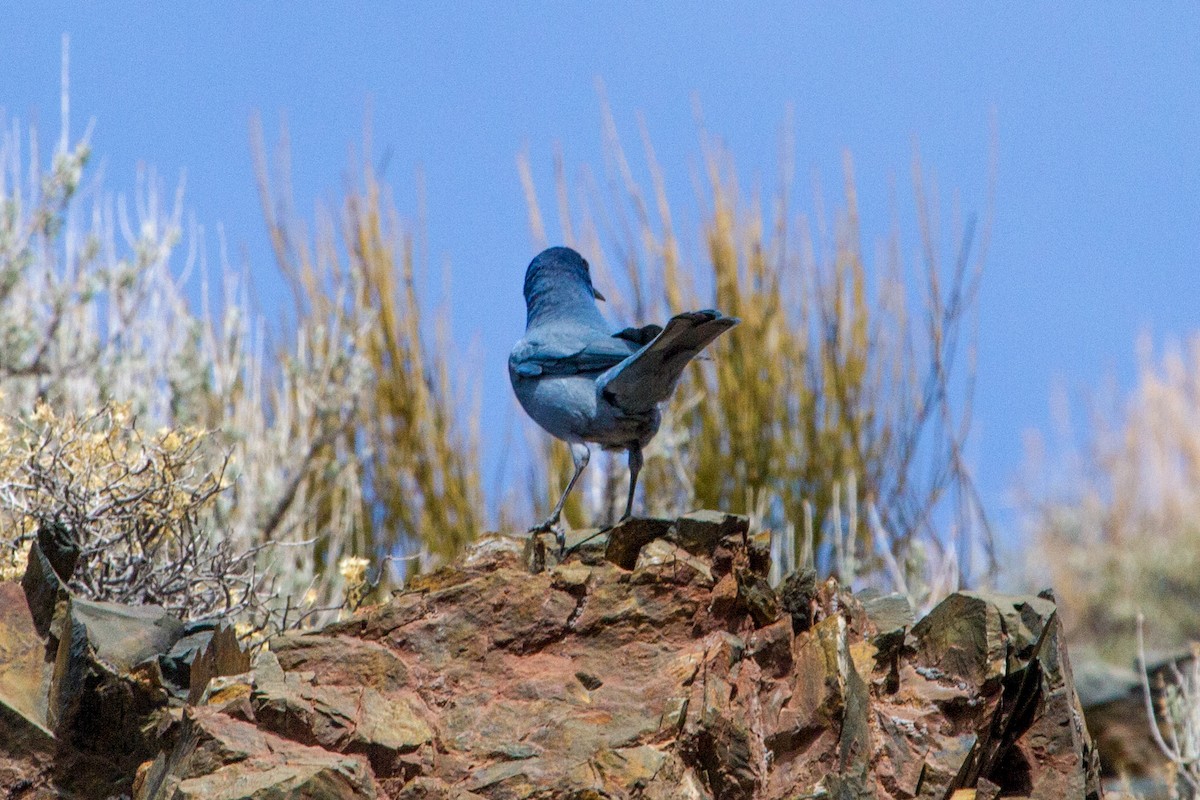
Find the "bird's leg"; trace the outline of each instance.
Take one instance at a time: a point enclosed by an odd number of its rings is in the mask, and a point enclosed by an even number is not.
[[[590,451],[585,443],[570,443],[570,449],[574,465],[574,473],[567,486],[548,519],[530,531],[536,533],[553,532],[559,545],[560,557],[565,548],[565,535],[562,530],[557,527],[563,507],[567,498],[590,459]]]
[[[628,466],[630,474],[630,480],[628,496],[625,511],[621,518],[621,522],[632,517],[632,512],[636,488],[639,473],[643,464],[643,458],[640,444],[634,443],[628,448]]]

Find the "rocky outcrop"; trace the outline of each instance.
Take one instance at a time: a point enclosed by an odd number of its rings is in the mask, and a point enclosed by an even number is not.
[[[210,680],[191,705],[163,712],[154,731],[159,752],[140,766],[132,790],[136,798],[334,797],[449,798],[948,798],[958,789],[973,789],[976,797],[1086,798],[1100,796],[1093,751],[1083,722],[1053,603],[1039,598],[959,593],[914,625],[906,603],[896,596],[852,595],[811,575],[793,575],[776,590],[768,584],[766,549],[747,536],[744,518],[704,511],[678,520],[631,520],[605,535],[577,534],[560,562],[553,540],[485,536],[451,566],[414,579],[389,601],[317,632],[285,636],[255,658],[251,670]]]
[[[0,583],[0,793],[0,798],[127,797],[137,768],[161,749],[160,726],[171,708],[180,709],[191,695],[198,698],[213,674],[244,672],[251,664],[228,627],[217,622],[183,622],[155,605],[132,606],[81,599],[68,592],[66,582],[78,554],[59,545],[70,542],[44,528],[30,550],[29,567],[21,583]]]

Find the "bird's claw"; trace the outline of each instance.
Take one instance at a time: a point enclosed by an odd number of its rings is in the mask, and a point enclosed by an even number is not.
[[[558,545],[558,556],[561,561],[565,552],[565,532],[558,526],[556,521],[548,520],[530,529],[530,533],[534,535],[549,533],[553,533]]]

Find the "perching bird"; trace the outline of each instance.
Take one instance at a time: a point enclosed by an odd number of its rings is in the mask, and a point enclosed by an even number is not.
[[[524,285],[527,314],[525,337],[514,346],[509,359],[509,375],[517,398],[530,417],[552,435],[569,443],[575,471],[549,518],[533,531],[555,532],[561,549],[565,538],[557,526],[565,500],[590,459],[589,442],[607,449],[628,451],[629,491],[623,519],[631,517],[638,474],[643,463],[642,450],[659,429],[661,417],[658,405],[669,398],[685,366],[711,342],[740,321],[712,309],[678,314],[663,327],[654,324],[611,333],[595,302],[604,298],[592,285],[588,262],[572,248],[552,247],[536,256],[527,269]]]

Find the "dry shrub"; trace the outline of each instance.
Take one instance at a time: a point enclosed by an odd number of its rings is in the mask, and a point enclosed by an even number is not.
[[[1134,659],[1137,615],[1142,611],[1149,620],[1151,650],[1175,649],[1187,641],[1200,641],[1200,617],[1195,608],[1200,589],[1200,335],[1181,346],[1171,345],[1158,356],[1144,337],[1140,347],[1140,366],[1136,388],[1117,403],[1093,403],[1086,437],[1074,431],[1064,407],[1060,415],[1063,430],[1051,446],[1032,438],[1022,494],[1031,549],[1030,572],[1054,586],[1072,642],[1092,648],[1099,656],[1127,666]]]
[[[222,468],[210,472],[204,465],[205,432],[189,428],[144,434],[132,419],[128,405],[109,405],[82,415],[59,416],[42,402],[27,420],[0,419],[0,530],[5,530],[6,563],[18,564],[39,528],[51,525],[80,551],[69,585],[77,594],[93,599],[163,606],[186,619],[223,614],[251,614],[259,609],[264,583],[257,574],[254,551],[234,553],[228,542],[206,535],[200,522],[222,488]]]
[[[1170,660],[1156,670],[1152,679],[1145,646],[1143,615],[1139,614],[1136,622],[1137,634],[1138,671],[1150,737],[1166,760],[1165,781],[1172,798],[1200,798],[1200,644],[1193,644],[1187,656]]]
[[[477,534],[484,509],[478,474],[478,434],[474,427],[464,431],[448,365],[455,362],[444,326],[431,335],[423,328],[423,294],[418,284],[412,235],[404,229],[386,192],[369,166],[362,167],[360,184],[348,190],[338,225],[319,210],[316,235],[311,242],[300,219],[293,213],[286,173],[286,140],[279,149],[284,172],[272,179],[259,143],[260,188],[280,270],[290,279],[300,326],[324,319],[337,319],[342,329],[354,332],[352,341],[336,344],[359,352],[370,379],[359,387],[352,422],[356,437],[351,447],[360,476],[362,515],[353,550],[383,556],[417,548],[424,562],[449,559]]]
[[[9,428],[38,430],[34,408],[44,407],[63,428],[46,433],[59,441],[97,409],[118,408],[139,426],[126,434],[151,443],[141,431],[208,431],[204,446],[188,452],[194,475],[223,475],[225,488],[188,514],[191,546],[248,557],[276,595],[269,610],[272,629],[329,616],[324,610],[362,599],[363,585],[349,586],[337,567],[365,557],[375,564],[372,588],[388,576],[387,561],[407,547],[434,560],[448,555],[474,533],[482,506],[475,481],[473,438],[459,435],[442,352],[422,332],[411,245],[370,173],[347,200],[341,238],[327,217],[319,217],[312,241],[288,204],[278,205],[264,177],[264,199],[280,265],[295,290],[296,312],[274,327],[250,304],[247,274],[225,260],[223,236],[216,266],[209,262],[204,229],[183,224],[181,192],[167,205],[156,178],[141,174],[133,200],[110,196],[87,172],[87,139],[71,144],[66,118],[48,170],[41,163],[36,132],[5,124],[0,146],[0,390],[14,415]],[[93,513],[80,535],[90,541],[105,541],[104,527],[118,522]],[[27,518],[53,516],[53,509],[6,507],[17,496],[9,494],[4,512]],[[25,524],[0,528],[10,556]],[[123,576],[128,565],[114,562],[98,572]],[[20,569],[9,557],[5,575]]]
[[[877,268],[868,268],[861,237],[851,161],[845,158],[844,208],[811,222],[793,212],[788,165],[768,215],[761,200],[742,191],[728,151],[703,135],[702,223],[697,231],[676,230],[665,178],[643,133],[648,189],[636,179],[611,117],[606,117],[607,174],[603,181],[585,169],[576,189],[556,160],[559,227],[566,243],[586,253],[623,325],[659,321],[686,309],[713,307],[742,319],[742,325],[710,347],[711,361],[694,364],[666,412],[661,432],[647,449],[644,485],[648,512],[669,515],[698,506],[750,513],[756,525],[778,531],[776,554],[793,565],[810,530],[809,552],[823,548],[846,579],[888,569],[894,583],[926,598],[919,585],[953,588],[973,541],[990,547],[987,523],[962,455],[970,423],[972,375],[961,363],[983,256],[971,257],[972,224],[953,224],[957,250],[949,260],[941,256],[942,231],[918,161],[913,162],[913,180],[923,264],[915,272],[906,266],[898,226],[880,247]],[[611,461],[594,470],[567,518],[575,522],[611,520],[620,508],[625,470]],[[546,244],[545,226],[527,161],[521,160],[535,244]],[[570,475],[565,449],[556,445],[543,454],[541,472],[558,481]],[[542,506],[554,499],[561,483],[536,498]],[[912,313],[910,297],[921,302],[921,313]]]

